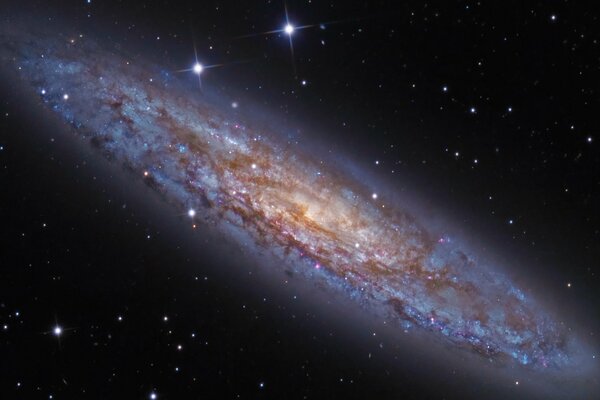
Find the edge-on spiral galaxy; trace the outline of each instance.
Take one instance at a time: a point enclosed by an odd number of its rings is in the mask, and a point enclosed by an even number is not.
[[[283,135],[254,128],[212,104],[194,87],[188,87],[169,71],[137,59],[129,59],[123,52],[86,37],[5,29],[0,40],[2,63],[15,68],[22,79],[37,92],[42,102],[65,120],[111,162],[125,166],[163,196],[171,205],[201,224],[211,224],[234,241],[266,249],[277,261],[309,280],[317,280],[351,298],[373,314],[386,315],[397,324],[398,330],[417,329],[456,346],[469,349],[489,361],[518,364],[528,369],[542,371],[575,368],[583,348],[576,337],[498,269],[480,263],[451,236],[434,236],[424,223],[400,204],[382,204],[379,197],[342,169],[330,170],[309,154],[288,142]]]

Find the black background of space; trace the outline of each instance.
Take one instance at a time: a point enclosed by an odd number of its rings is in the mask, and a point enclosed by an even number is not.
[[[550,294],[597,327],[600,284],[599,150],[600,22],[592,2],[360,1],[287,1],[291,23],[318,25],[294,33],[295,78],[286,36],[272,35],[235,39],[241,35],[278,29],[286,22],[282,1],[76,1],[28,2],[3,0],[0,10],[3,19],[22,12],[61,18],[65,25],[92,27],[99,41],[119,42],[161,62],[188,68],[193,61],[193,42],[205,64],[247,62],[210,70],[204,84],[244,93],[240,108],[251,100],[300,127],[306,119],[322,133],[333,152],[347,152],[358,159],[359,167],[388,179],[397,190],[416,191],[498,248],[504,257],[530,260],[523,268]],[[147,398],[154,392],[161,398],[447,398],[479,397],[464,388],[470,381],[459,373],[436,377],[411,372],[411,361],[366,332],[359,346],[354,346],[350,333],[295,298],[293,290],[275,295],[248,277],[236,284],[236,274],[244,274],[243,267],[226,272],[215,258],[197,250],[184,220],[180,234],[174,234],[123,187],[119,191],[112,174],[87,162],[85,153],[69,153],[39,117],[39,106],[23,107],[11,85],[3,85],[0,100],[0,398]],[[50,333],[58,322],[65,330],[59,339]],[[580,335],[591,338],[598,332],[591,327]],[[475,393],[490,396],[493,385]]]

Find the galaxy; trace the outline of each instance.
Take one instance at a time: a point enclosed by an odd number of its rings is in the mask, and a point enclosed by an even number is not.
[[[373,29],[379,23],[389,24],[390,36],[395,22],[376,13],[363,17],[350,6],[344,12],[355,16],[320,14],[317,10],[293,13],[305,4],[277,4],[280,19],[271,29],[246,29],[246,34],[228,24],[231,46],[223,60],[208,58],[194,36],[211,35],[210,28],[195,28],[199,33],[171,34],[179,50],[164,51],[161,38],[173,29],[167,21],[155,29],[167,32],[153,37],[158,57],[142,41],[113,40],[123,28],[112,28],[106,22],[110,17],[94,17],[91,1],[73,10],[47,17],[37,8],[34,16],[5,12],[0,30],[0,54],[6,91],[14,92],[15,102],[27,104],[29,116],[10,121],[15,133],[31,117],[39,126],[62,132],[63,160],[78,156],[95,160],[90,175],[115,174],[124,195],[145,198],[130,201],[156,205],[143,207],[126,219],[160,226],[164,218],[171,220],[162,227],[177,230],[167,240],[145,234],[145,241],[183,240],[193,259],[175,268],[179,274],[191,273],[194,281],[209,281],[210,270],[220,269],[214,288],[206,290],[206,304],[192,305],[195,288],[168,284],[164,295],[190,304],[177,313],[178,329],[166,311],[154,316],[162,339],[155,332],[142,341],[184,354],[188,347],[180,330],[224,293],[235,298],[248,297],[248,286],[261,293],[254,299],[285,298],[299,305],[293,307],[324,306],[319,317],[306,317],[308,320],[331,319],[326,330],[360,330],[361,325],[371,338],[361,340],[350,333],[333,346],[341,350],[376,339],[381,364],[377,368],[353,360],[360,377],[348,378],[350,388],[332,388],[333,382],[312,383],[291,374],[291,381],[300,398],[352,397],[375,385],[383,398],[477,398],[477,393],[486,393],[487,398],[590,398],[599,388],[594,327],[598,313],[581,311],[584,303],[593,304],[593,281],[597,278],[593,243],[584,246],[590,250],[572,261],[585,266],[588,288],[578,301],[568,298],[575,284],[556,277],[568,274],[569,266],[550,266],[547,276],[540,276],[543,269],[502,253],[502,246],[473,229],[463,229],[441,197],[425,200],[429,179],[390,178],[379,172],[392,156],[384,155],[367,164],[356,161],[373,151],[366,144],[364,150],[326,134],[336,114],[302,111],[310,123],[289,115],[256,95],[235,95],[252,79],[238,77],[261,64],[246,54],[253,43],[277,41],[279,59],[272,82],[261,84],[276,90],[291,80],[295,92],[312,87],[312,79],[303,77],[303,63],[309,62],[299,55],[303,38],[336,29],[340,33]],[[2,300],[6,348],[17,358],[18,349],[29,341],[42,341],[34,346],[53,346],[42,363],[61,362],[56,382],[35,383],[35,373],[14,378],[1,388],[10,397],[27,396],[28,391],[46,398],[71,398],[81,385],[81,393],[93,399],[112,390],[99,388],[85,373],[76,374],[77,362],[65,355],[78,351],[74,341],[87,336],[98,346],[96,335],[108,337],[108,359],[136,340],[116,327],[102,329],[84,317],[72,317],[66,326],[56,306],[39,327],[24,321],[18,300],[22,295],[11,295],[29,278],[16,278],[17,254],[2,258],[7,282],[14,282]],[[240,366],[217,367],[224,353],[216,351],[212,368],[191,355],[175,365],[161,352],[150,365],[169,365],[173,378],[138,371],[136,379],[153,376],[153,380],[137,384],[118,378],[118,386],[140,398],[172,398],[229,393],[226,397],[295,397],[275,380],[259,377],[243,388],[257,356],[236,358]],[[463,108],[461,118],[479,118],[482,113],[491,113],[492,103],[480,96],[479,105],[452,92],[457,83],[449,79],[435,87],[436,96],[448,96],[449,108]],[[116,260],[112,264],[137,271],[130,280],[145,293],[136,302],[152,297],[135,274],[153,274],[150,261],[139,248],[130,252],[142,255],[134,265]],[[288,337],[294,337],[301,348],[314,346],[318,328],[298,327]],[[469,4],[449,5],[420,12],[433,13],[432,18],[454,13],[458,7],[469,13]],[[194,342],[197,334],[207,336],[212,326],[222,330],[223,322],[215,317],[185,339]],[[593,149],[574,151],[575,163],[597,163],[598,156]],[[243,289],[227,288],[252,264],[267,278],[244,278],[236,285]],[[504,228],[525,224],[527,212],[505,218]],[[593,126],[587,128],[577,146],[588,148],[594,143]],[[439,156],[462,163],[463,151],[445,148]],[[258,336],[244,345],[269,359]],[[461,370],[458,384],[444,386],[442,375]],[[283,320],[268,320],[260,329],[280,331],[286,323]],[[127,295],[127,285],[109,288],[99,284],[96,291],[117,291],[116,298]],[[470,156],[469,171],[489,162],[484,156]],[[522,106],[518,102],[497,112],[504,120]],[[564,246],[565,252],[577,247],[569,241],[546,240],[554,248]],[[125,308],[112,317],[111,325],[128,323]],[[125,12],[119,20],[135,31],[138,21]],[[325,376],[346,360],[330,356]],[[557,13],[540,17],[549,28],[559,22]],[[210,369],[225,380],[201,384]],[[598,210],[593,195],[585,195],[587,210]],[[263,375],[286,370],[286,366],[263,367]],[[128,351],[126,366],[145,358]],[[519,227],[525,238],[535,245],[526,252],[536,254],[535,239],[527,239],[527,227]],[[244,338],[242,324],[224,324]],[[519,194],[508,189],[505,201],[517,201]],[[104,311],[111,308],[101,302],[87,307]],[[227,272],[219,268],[221,257],[229,258]],[[391,382],[376,380],[383,369]],[[36,252],[32,246],[15,246],[27,253]],[[22,132],[49,139],[47,132]],[[411,11],[379,6],[403,15]],[[145,322],[132,322],[132,331],[139,330]],[[499,145],[479,153],[499,153]],[[93,30],[85,26],[85,20],[96,20]],[[78,184],[74,192],[94,191]],[[68,177],[68,171],[56,174],[57,181]],[[439,390],[421,382],[440,382]],[[289,364],[303,356],[286,355]],[[70,267],[55,275],[68,278]],[[311,299],[298,302],[296,291]],[[15,169],[6,168],[3,177],[11,177]],[[37,290],[55,292],[38,282]],[[407,84],[405,91],[416,90],[417,83]],[[498,127],[486,133],[492,142]],[[573,137],[575,125],[563,127]],[[53,151],[52,160],[61,158],[61,151]],[[409,359],[423,357],[413,368]],[[55,222],[65,228],[76,222]],[[281,314],[286,300],[277,300]],[[186,66],[181,61],[188,45]],[[402,168],[397,162],[388,174]],[[551,294],[559,284],[563,293]],[[463,152],[476,152],[475,144]],[[275,11],[274,5],[257,5]]]

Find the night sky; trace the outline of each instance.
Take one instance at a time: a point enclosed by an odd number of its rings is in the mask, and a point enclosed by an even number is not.
[[[452,221],[455,230],[494,249],[503,264],[527,277],[527,287],[555,304],[556,312],[577,321],[578,336],[597,344],[600,298],[600,126],[598,122],[600,69],[600,14],[585,2],[357,1],[287,1],[288,22],[299,28],[289,37],[280,31],[287,23],[283,1],[54,1],[5,1],[0,8],[1,25],[19,15],[31,15],[117,46],[131,55],[130,63],[147,60],[174,70],[192,69],[196,56],[208,68],[202,74],[202,88],[192,70],[176,74],[202,97],[205,90],[220,94],[226,107],[260,111],[257,118],[276,121],[300,141],[320,143],[320,154],[347,155],[355,168],[387,181],[388,190],[417,196],[430,211]],[[0,399],[151,398],[292,398],[519,398],[532,396],[515,377],[474,376],[462,358],[445,358],[430,372],[431,359],[407,350],[384,334],[377,335],[377,323],[353,321],[323,294],[303,288],[301,281],[285,285],[272,284],[259,263],[222,249],[219,239],[191,230],[187,218],[172,210],[149,188],[64,131],[66,127],[34,97],[22,94],[19,83],[1,77],[0,91]]]

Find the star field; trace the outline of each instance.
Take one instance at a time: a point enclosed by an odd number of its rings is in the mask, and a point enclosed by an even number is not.
[[[83,0],[66,2],[52,10],[39,1],[13,2],[0,15],[5,21],[28,11],[54,22],[65,21],[66,46],[82,46],[92,30],[97,40],[136,50],[121,68],[145,68],[140,59],[160,65],[201,97],[212,92],[227,112],[277,118],[286,145],[308,147],[316,138],[327,144],[315,150],[314,181],[327,179],[332,163],[347,156],[356,161],[353,169],[378,177],[361,201],[386,213],[398,204],[387,195],[390,187],[401,196],[419,193],[423,208],[451,219],[460,235],[474,236],[482,250],[524,276],[520,284],[554,303],[561,323],[592,343],[597,343],[598,318],[593,312],[598,303],[600,156],[597,147],[597,88],[598,14],[578,3],[487,5],[475,2],[321,2],[309,1],[219,2],[104,2]],[[357,324],[339,307],[339,300],[301,286],[298,274],[274,278],[237,247],[207,234],[201,206],[195,204],[173,211],[144,183],[156,178],[157,163],[135,171],[139,183],[123,177],[121,167],[98,168],[104,161],[40,109],[44,102],[69,110],[83,103],[78,91],[52,82],[36,88],[38,100],[27,99],[3,76],[0,109],[0,220],[3,249],[0,255],[0,345],[4,357],[0,397],[5,398],[222,398],[365,398],[475,398],[483,392],[488,398],[530,397],[543,385],[519,369],[476,382],[464,363],[446,358],[428,374],[431,359],[403,347],[387,320]],[[263,159],[249,159],[244,168],[250,176],[264,173]],[[310,268],[323,274],[329,264],[317,258]],[[158,72],[145,83],[157,87],[165,78]],[[187,142],[172,150],[183,157],[191,151]],[[356,253],[368,251],[364,243],[350,242]],[[591,350],[585,361],[597,366],[597,353]],[[590,393],[571,391],[573,399]],[[453,237],[440,236],[440,247]],[[78,123],[77,112],[68,121]]]

